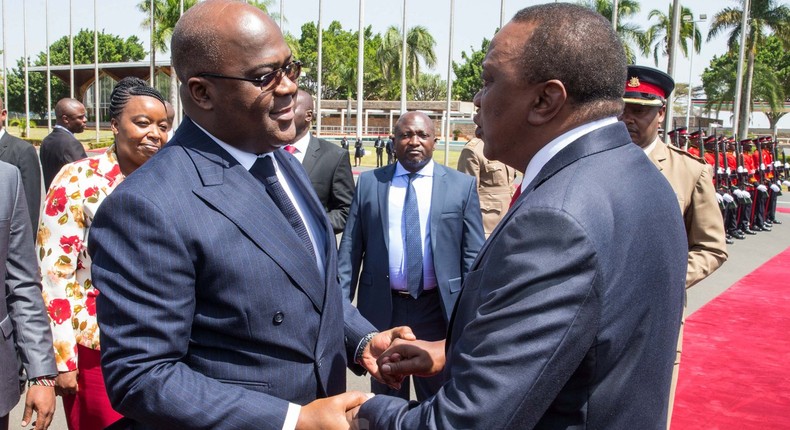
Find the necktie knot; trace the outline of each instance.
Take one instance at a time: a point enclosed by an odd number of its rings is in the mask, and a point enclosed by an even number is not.
[[[285,149],[288,153],[293,154],[297,151],[296,147],[292,145],[287,145],[286,144]]]
[[[264,156],[258,158],[250,169],[249,171],[260,181],[267,185],[271,184],[278,181],[275,168],[273,164],[272,156]]]

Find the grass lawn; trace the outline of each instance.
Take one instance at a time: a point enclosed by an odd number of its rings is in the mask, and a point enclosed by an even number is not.
[[[88,149],[110,146],[113,142],[113,135],[111,130],[100,130],[99,135],[99,144],[96,143],[96,133],[95,129],[86,128],[84,132],[74,136]],[[30,129],[30,136],[22,139],[30,142],[37,146],[41,144],[40,143],[49,133],[46,127],[36,127]],[[7,130],[10,134],[21,138],[21,130],[17,127],[9,127]]]

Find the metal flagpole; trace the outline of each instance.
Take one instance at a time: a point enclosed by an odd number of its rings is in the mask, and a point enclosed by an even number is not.
[[[680,26],[680,17],[681,7],[678,0],[673,0],[672,21],[672,25],[670,37],[667,73],[675,81],[675,74],[674,67],[677,54],[677,50]],[[673,127],[673,106],[671,94],[668,99],[664,124],[664,140],[666,141],[669,132]]]
[[[30,128],[29,123],[30,123],[29,100],[29,63],[27,51],[26,22],[26,2],[22,1],[23,17],[23,39],[24,61],[24,71],[25,93],[25,116],[26,120],[25,131],[25,136],[30,136]]]
[[[500,30],[504,25],[505,13],[505,0],[501,0],[500,15],[500,19],[499,26]]]
[[[361,139],[362,135],[363,90],[364,52],[364,0],[360,0],[359,5],[358,54],[357,81],[357,92],[356,133],[357,139]]]
[[[3,43],[2,41],[3,57],[3,92],[3,101],[5,105],[4,107],[7,108],[8,106],[8,93],[7,70],[6,29],[5,0],[2,0],[2,24],[3,26],[2,31]],[[8,116],[7,114],[4,123],[4,127],[7,128],[8,126]]]
[[[733,121],[732,136],[738,141],[746,138],[745,135],[741,137],[739,131],[740,121],[739,117],[740,115],[743,85],[743,67],[745,55],[746,43],[746,38],[748,31],[748,27],[750,7],[750,0],[744,0],[742,15],[740,42],[737,70],[736,86],[735,91],[735,99],[733,107]]]
[[[150,84],[153,88],[155,84],[155,48],[154,44],[155,24],[155,0],[150,0],[150,58],[151,56],[150,65]]]
[[[452,69],[454,26],[454,0],[450,0],[450,15],[449,38],[448,58],[447,81],[447,93],[446,116],[445,139],[444,165],[447,166],[449,162],[449,144],[451,132],[450,128],[451,122],[451,113],[452,81]]]
[[[177,104],[176,113],[177,123],[180,124],[183,119],[183,115],[180,97],[180,93],[181,83],[178,81],[176,87],[177,95],[175,99]],[[179,17],[183,16],[184,10],[184,4],[183,0],[179,0]],[[172,65],[172,60],[171,63]]]
[[[47,92],[46,90],[47,98],[47,122],[48,132],[52,132],[52,119],[50,113],[52,110],[51,89],[50,50],[49,34],[48,11],[48,6],[49,0],[45,0],[45,11],[46,55],[46,72]]]
[[[97,145],[99,141],[100,127],[100,99],[99,95],[100,87],[98,61],[99,63],[98,34],[98,21],[97,0],[94,0],[94,76],[95,80],[94,85],[94,102],[95,124],[95,138]]]
[[[407,110],[407,83],[406,79],[407,59],[407,0],[403,0],[402,23],[402,41],[401,64],[401,93],[400,114],[403,115]]]
[[[698,22],[703,22],[707,19],[705,14],[700,14],[699,19],[694,21],[693,16],[685,15],[683,21],[692,23],[692,36],[691,49],[689,59],[689,80],[687,100],[687,106],[685,126],[688,129],[690,121],[690,115],[692,108],[692,91],[693,87],[692,83],[693,77],[693,60],[695,44],[695,37],[696,29],[695,24]],[[689,20],[685,20],[686,16],[690,18]]]
[[[318,37],[317,60],[317,71],[316,94],[316,111],[314,115],[316,119],[316,135],[320,138],[322,129],[322,120],[321,107],[323,94],[322,93],[322,81],[323,65],[322,67],[323,57],[322,17],[323,7],[323,0],[318,0],[319,7],[318,8]]]
[[[75,94],[74,73],[74,62],[73,39],[72,16],[72,6],[73,0],[69,0],[69,63],[70,67],[69,71],[70,81],[70,98],[74,98]]]

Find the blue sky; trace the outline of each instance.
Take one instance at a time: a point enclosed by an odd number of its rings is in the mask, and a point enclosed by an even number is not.
[[[145,45],[149,41],[148,33],[140,25],[144,17],[136,8],[137,0],[49,0],[49,43],[69,33],[69,3],[73,4],[72,25],[75,33],[82,28],[94,29],[94,2],[98,5],[98,29],[125,37],[136,34]],[[32,56],[46,48],[45,0],[1,0],[5,7],[5,40],[8,67],[12,67],[24,51],[22,2],[27,8],[27,55]],[[453,43],[453,59],[459,61],[461,51],[478,48],[484,37],[491,38],[499,24],[501,0],[455,0],[455,23]],[[446,79],[449,44],[449,0],[407,0],[407,26],[424,25],[436,37],[437,66],[434,71]],[[381,32],[391,25],[401,26],[403,0],[365,0],[365,25],[372,25],[374,32]],[[302,23],[318,20],[318,0],[282,0],[286,21],[283,26],[285,31],[298,34]],[[361,0],[323,0],[323,22],[327,25],[334,20],[340,21],[345,29],[357,29],[359,20],[358,9]],[[726,51],[726,36],[722,35],[709,42],[703,43],[702,52],[693,56],[692,84],[700,85],[700,75],[713,56]],[[707,14],[708,22],[698,24],[705,39],[709,24],[714,14],[725,7],[738,7],[739,1],[686,0],[681,4],[690,8],[695,15]],[[646,29],[650,24],[646,16],[653,8],[668,11],[670,1],[641,1],[641,13],[630,21]],[[505,0],[505,22],[520,8],[544,2],[532,0]],[[676,82],[689,81],[689,61],[681,55],[676,60]],[[755,114],[753,125],[760,127],[767,123],[762,114]],[[639,58],[637,64],[654,66],[652,59]],[[273,9],[277,13],[280,7],[279,0],[274,0]],[[779,127],[790,127],[790,119],[785,119]],[[658,68],[666,68],[666,59],[662,59]]]

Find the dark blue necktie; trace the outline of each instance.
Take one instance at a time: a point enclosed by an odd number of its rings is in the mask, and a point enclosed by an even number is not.
[[[249,171],[261,182],[265,185],[267,192],[301,240],[315,261],[315,252],[305,225],[292,202],[283,188],[277,177],[271,156],[259,157]]]
[[[403,222],[405,233],[405,256],[407,280],[408,291],[413,298],[417,298],[421,294],[423,287],[423,266],[422,241],[418,203],[415,189],[413,183],[414,179],[419,176],[415,173],[410,173],[403,210]]]

